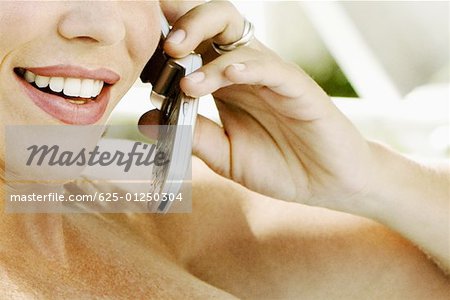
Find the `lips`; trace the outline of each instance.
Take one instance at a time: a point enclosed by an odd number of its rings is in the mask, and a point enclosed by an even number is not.
[[[24,91],[35,104],[44,111],[53,117],[67,124],[85,125],[92,124],[101,119],[105,112],[109,101],[111,86],[120,80],[120,76],[114,72],[106,69],[89,70],[83,68],[66,65],[59,65],[55,66],[36,68],[15,68],[16,78]]]

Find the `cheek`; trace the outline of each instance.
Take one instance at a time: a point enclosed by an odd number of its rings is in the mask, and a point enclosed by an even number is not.
[[[51,17],[47,14],[40,14],[42,6],[47,5],[44,3],[39,3],[40,9],[36,10],[36,3],[30,2],[0,1],[0,56],[1,62],[5,56],[19,46],[32,39],[41,28],[45,27]],[[42,8],[47,11],[45,7]]]
[[[145,6],[137,5],[132,9],[128,9],[129,14],[127,14],[127,36],[126,41],[128,50],[130,55],[140,68],[139,70],[141,70],[150,58],[156,48],[160,38],[161,27],[160,22],[160,13],[158,3],[154,2]]]
[[[21,53],[34,53],[32,49],[33,41],[45,34],[49,34],[56,21],[54,4],[53,9],[49,3],[43,2],[36,3],[32,1],[28,2],[24,1],[0,1],[0,102],[0,122],[3,124],[26,124],[33,110],[33,106],[28,105],[21,101],[17,97],[18,92],[16,84],[11,84],[12,76],[12,67],[11,63],[19,57]],[[43,117],[39,114],[38,117]]]

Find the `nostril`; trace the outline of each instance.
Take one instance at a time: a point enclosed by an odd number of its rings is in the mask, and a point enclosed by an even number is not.
[[[75,38],[83,42],[89,43],[98,42],[98,41],[91,37],[87,36],[82,36]]]

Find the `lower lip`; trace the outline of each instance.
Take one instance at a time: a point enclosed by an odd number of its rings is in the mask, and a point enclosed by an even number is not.
[[[105,112],[109,101],[110,93],[110,87],[103,87],[101,93],[96,97],[95,101],[90,101],[84,104],[77,105],[69,102],[65,98],[43,92],[34,87],[20,76],[16,75],[17,78],[23,88],[24,88],[25,92],[38,107],[53,117],[67,124],[84,125],[94,124],[101,119]]]

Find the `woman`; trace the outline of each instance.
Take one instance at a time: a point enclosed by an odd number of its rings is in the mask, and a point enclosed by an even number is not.
[[[248,45],[221,56],[214,55],[208,44],[203,55],[207,63],[202,69],[183,80],[181,86],[186,93],[195,96],[214,92],[223,122],[224,129],[201,118],[197,127],[194,151],[215,171],[255,191],[275,198],[331,208],[371,218],[386,224],[406,238],[373,221],[343,213],[275,200],[253,192],[216,174],[198,160],[194,160],[193,213],[167,215],[133,214],[36,215],[2,214],[0,220],[0,291],[4,298],[152,298],[156,299],[241,298],[271,299],[286,298],[425,298],[442,299],[449,295],[449,280],[431,259],[406,239],[416,243],[444,267],[449,267],[445,249],[446,228],[441,228],[447,201],[441,187],[447,176],[438,174],[422,175],[422,169],[380,146],[365,141],[352,126],[334,107],[320,88],[299,69],[280,60],[276,55],[255,40]],[[0,27],[2,31],[0,46],[0,111],[2,124],[83,124],[104,123],[121,96],[130,88],[154,50],[159,39],[159,2],[0,2]],[[162,2],[162,8],[174,27],[164,48],[171,56],[183,57],[204,40],[212,38],[220,45],[239,40],[243,29],[243,18],[229,3],[220,1],[195,6],[192,2]],[[24,83],[27,70],[35,75],[66,79],[62,91],[74,104],[59,96],[50,98],[61,104],[49,103],[50,96],[41,97]],[[80,78],[98,85],[99,100],[109,93],[109,99],[85,104],[81,89],[74,92],[72,87]],[[425,178],[436,188],[425,206],[414,178]],[[152,122],[155,111],[141,118],[142,123]],[[396,189],[399,176],[405,189]],[[414,170],[405,177],[404,170]],[[108,84],[102,90],[100,81]]]

